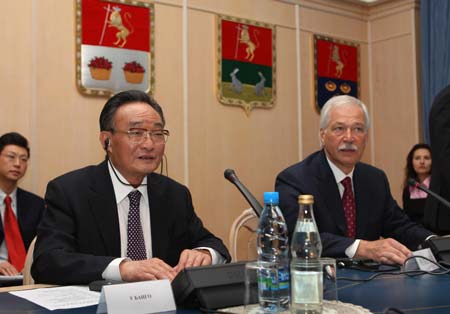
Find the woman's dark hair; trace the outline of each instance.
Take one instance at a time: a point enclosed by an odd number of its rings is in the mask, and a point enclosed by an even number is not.
[[[414,145],[407,155],[406,161],[407,161],[405,169],[405,179],[404,177],[403,187],[407,187],[408,185],[408,178],[412,178],[416,180],[418,179],[416,171],[414,170],[413,163],[413,159],[415,151],[419,149],[427,149],[429,152],[431,157],[431,147],[427,144],[423,143],[419,143],[415,145]]]
[[[115,95],[108,100],[104,106],[101,112],[99,120],[100,127],[100,131],[110,131],[114,129],[114,116],[118,108],[123,105],[136,102],[141,102],[149,104],[160,116],[164,127],[165,121],[162,109],[158,103],[154,99],[144,92],[136,90],[130,90],[121,92]]]
[[[0,153],[2,152],[6,145],[15,145],[24,148],[27,152],[29,158],[30,156],[30,150],[27,139],[20,134],[15,132],[9,132],[11,133],[6,133],[0,137]]]

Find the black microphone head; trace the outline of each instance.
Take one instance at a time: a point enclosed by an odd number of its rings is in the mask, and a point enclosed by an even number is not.
[[[415,180],[412,178],[408,178],[408,185],[413,186],[417,186],[419,183]]]
[[[232,180],[236,177],[235,171],[232,169],[226,169],[224,172],[224,176],[226,179],[231,181]]]

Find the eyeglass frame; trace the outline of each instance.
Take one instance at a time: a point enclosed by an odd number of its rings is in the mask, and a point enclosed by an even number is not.
[[[144,142],[148,138],[150,138],[155,145],[161,145],[167,143],[168,139],[170,135],[170,131],[166,129],[156,130],[149,130],[143,129],[136,128],[125,131],[123,130],[111,129],[109,130],[112,134],[117,133],[127,134],[130,141],[131,142],[135,144],[140,144]],[[154,140],[154,133],[158,133],[156,132],[161,132],[163,135],[164,140],[160,142]],[[140,141],[133,140],[132,135],[133,132],[136,132],[143,133]]]

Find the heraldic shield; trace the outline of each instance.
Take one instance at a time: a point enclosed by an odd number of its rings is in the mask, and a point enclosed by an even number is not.
[[[315,72],[315,82],[316,108],[318,113],[329,98],[338,95],[348,95],[359,98],[359,47],[357,44],[315,35],[314,40]]]
[[[153,4],[132,0],[76,0],[77,40],[77,84],[80,91],[88,95],[103,95],[108,96],[122,90],[133,89],[139,90],[149,93],[153,93],[154,77],[153,31],[154,27],[154,13]]]
[[[231,17],[218,15],[218,39],[217,84],[218,100],[225,105],[241,106],[248,116],[253,108],[272,108],[275,102],[276,96],[275,63],[276,65],[275,29],[273,25]]]

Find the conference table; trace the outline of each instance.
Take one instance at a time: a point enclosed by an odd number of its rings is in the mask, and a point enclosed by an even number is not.
[[[400,275],[396,276],[388,275],[381,276],[367,282],[362,282],[350,281],[346,279],[361,279],[368,278],[375,273],[349,269],[339,269],[337,274],[338,280],[338,297],[340,302],[350,303],[361,306],[369,310],[373,313],[382,313],[385,308],[392,307],[396,308],[406,313],[423,314],[437,314],[450,313],[450,275],[423,275],[412,277],[405,275]],[[92,306],[67,310],[58,310],[50,311],[24,299],[15,296],[7,292],[0,292],[0,314],[50,314],[91,314],[96,313],[97,306]],[[175,312],[179,314],[190,314],[201,313],[197,310],[184,310],[186,309]],[[20,289],[18,286],[14,289]]]
[[[383,310],[389,307],[398,309],[406,313],[423,314],[435,314],[450,313],[450,275],[421,275],[417,276],[397,275],[384,275],[367,282],[355,282],[339,279],[343,277],[357,279],[368,278],[375,273],[369,272],[345,269],[338,270],[338,295],[339,301],[356,304],[368,309],[374,313],[383,313]]]

